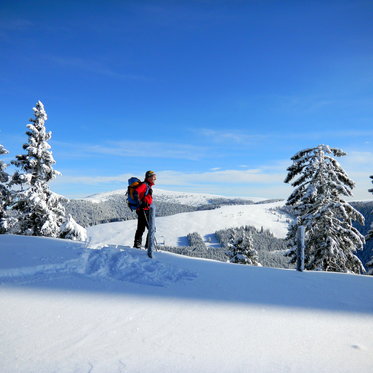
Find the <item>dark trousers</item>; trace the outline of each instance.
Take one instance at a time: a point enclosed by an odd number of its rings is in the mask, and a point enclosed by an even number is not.
[[[146,227],[147,228],[148,228],[149,214],[149,210],[141,210],[143,209],[136,211],[137,217],[138,217],[137,228],[135,235],[134,244],[135,248],[137,246],[141,246],[142,241],[142,237]],[[148,247],[148,243],[149,233],[147,236],[146,243],[145,247],[147,248]]]

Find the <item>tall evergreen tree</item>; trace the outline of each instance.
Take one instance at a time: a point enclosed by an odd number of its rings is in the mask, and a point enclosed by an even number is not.
[[[35,118],[30,119],[31,123],[27,125],[28,143],[23,145],[26,154],[16,156],[16,160],[11,162],[19,169],[14,174],[11,182],[17,189],[14,193],[14,199],[12,207],[18,214],[18,220],[13,229],[13,233],[19,234],[40,236],[59,237],[67,232],[61,232],[61,228],[66,221],[71,218],[66,217],[65,209],[62,204],[63,197],[51,192],[47,183],[61,173],[53,169],[55,162],[48,142],[51,138],[51,132],[47,132],[45,126],[47,115],[42,103],[38,101],[35,108],[33,108]]]
[[[365,241],[363,236],[352,225],[353,219],[364,225],[364,217],[348,203],[344,201],[342,197],[352,196],[353,182],[334,158],[346,155],[342,150],[323,145],[300,151],[292,157],[293,164],[287,169],[288,173],[284,183],[290,183],[295,189],[288,199],[286,205],[291,206],[296,218],[294,222],[290,225],[287,237],[289,241],[290,248],[287,255],[291,257],[291,262],[296,263],[296,231],[301,224],[305,227],[305,268],[309,270],[318,270],[360,273],[364,271],[363,265],[354,253],[357,249],[362,249]]]
[[[258,254],[253,245],[253,240],[251,234],[245,230],[236,230],[232,231],[233,236],[230,239],[229,246],[230,250],[227,254],[231,263],[235,263],[251,265],[260,266]]]
[[[6,233],[9,227],[9,218],[7,213],[7,209],[10,204],[10,193],[8,185],[9,178],[9,174],[5,171],[7,167],[7,165],[4,161],[0,160],[0,234]],[[8,154],[8,151],[4,147],[4,146],[0,144],[0,155]]]

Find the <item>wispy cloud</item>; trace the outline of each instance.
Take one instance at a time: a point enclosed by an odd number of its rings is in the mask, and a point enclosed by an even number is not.
[[[365,129],[337,130],[313,131],[302,130],[301,128],[297,131],[283,131],[279,132],[273,131],[269,131],[265,133],[252,133],[242,130],[217,130],[205,128],[194,130],[198,135],[203,136],[216,143],[233,143],[237,144],[264,143],[270,140],[301,139],[320,140],[332,138],[344,138],[348,139],[355,138],[369,138],[373,137],[373,130]]]
[[[63,175],[53,180],[53,184],[78,184],[93,185],[119,182],[125,185],[130,177],[134,176],[129,174],[124,174],[105,176],[97,175],[99,176],[85,176],[83,175],[79,176],[71,175],[67,175],[61,174]]]
[[[331,97],[310,95],[301,95],[293,96],[289,95],[287,96],[275,96],[274,100],[280,108],[287,110],[287,111],[309,113],[317,111],[326,107],[334,105],[338,103],[338,101],[335,97]]]
[[[286,168],[291,162],[282,161],[276,164],[263,165],[255,169],[217,169],[211,169],[207,171],[185,172],[173,170],[161,170],[157,171],[158,178],[157,187],[170,190],[208,193],[235,196],[243,196],[269,198],[288,198],[293,188],[284,182],[286,174]],[[353,200],[372,200],[373,196],[368,191],[372,186],[369,175],[373,174],[371,166],[373,162],[373,153],[363,153],[356,152],[341,165],[357,185],[353,190]],[[64,175],[54,180],[54,185],[72,185],[101,186],[100,190],[105,187],[107,191],[115,189],[124,188],[129,177],[134,176],[126,173],[115,175],[80,176]]]
[[[373,136],[373,130],[364,130],[355,129],[351,130],[340,130],[318,131],[314,131],[307,132],[307,131],[283,135],[284,136],[289,137],[287,136],[291,136],[294,138],[301,138],[305,137],[305,136],[314,138],[327,137],[350,138],[368,137]]]
[[[18,18],[11,19],[13,18],[7,19],[1,18],[0,21],[0,40],[11,42],[12,40],[12,36],[14,33],[27,31],[28,30],[35,25],[34,24],[34,23],[26,19]]]
[[[174,185],[194,185],[197,179],[199,184],[224,184],[229,186],[232,185],[243,184],[247,185],[252,184],[270,184],[276,182],[283,181],[285,175],[280,173],[276,174],[263,172],[259,169],[239,170],[232,169],[230,170],[221,170],[202,172],[189,173],[174,171],[165,171],[159,172],[159,179],[161,184]]]
[[[109,141],[98,145],[94,144],[55,142],[54,144],[58,146],[58,151],[63,152],[65,156],[76,157],[86,157],[106,155],[121,157],[149,157],[150,153],[152,158],[186,159],[187,160],[197,160],[205,156],[207,152],[207,149],[203,147],[185,144],[156,142],[148,142],[118,141],[117,142]],[[139,151],[139,149],[147,149],[150,151]]]
[[[21,18],[14,18],[6,19],[2,18],[0,24],[0,30],[13,31],[25,31],[23,30],[29,29],[34,26],[33,22],[29,20]]]
[[[324,109],[337,108],[341,109],[355,107],[370,107],[372,102],[372,96],[359,97],[355,92],[351,92],[351,85],[347,84],[344,86],[334,86],[334,81],[329,87],[330,91],[321,92],[313,94],[283,95],[277,95],[267,96],[266,99],[271,101],[275,108],[289,112],[309,114],[313,113],[322,112]],[[372,80],[371,65],[371,56],[366,56],[365,61],[363,63],[367,67],[359,66],[361,67],[356,69],[359,70],[360,82],[358,76],[354,77],[354,85],[361,86],[369,85]]]
[[[228,143],[244,144],[251,143],[260,139],[266,138],[269,135],[259,134],[249,134],[244,131],[240,130],[218,130],[207,128],[200,128],[193,131],[201,136],[208,138],[211,141],[217,143]]]
[[[349,166],[350,167],[355,167],[360,169],[364,168],[364,169],[373,173],[373,152],[367,151],[358,151],[354,150],[348,151],[347,149],[347,154],[343,159],[345,164]]]
[[[96,60],[88,59],[77,57],[64,57],[54,56],[48,55],[50,56],[44,56],[45,59],[55,64],[65,67],[69,67],[74,68],[96,74],[106,76],[112,78],[124,80],[150,80],[146,76],[130,73],[125,73],[119,72],[114,69],[106,64],[103,63]]]
[[[157,171],[159,183],[161,185],[186,185],[209,184],[218,184],[235,185],[243,183],[247,185],[250,183],[261,184],[271,184],[275,182],[283,181],[285,174],[281,173],[276,174],[263,172],[257,169],[251,170],[223,170],[200,172],[191,172],[189,173],[172,170]],[[129,174],[119,174],[121,175],[103,176],[66,176],[59,182],[68,183],[72,182],[79,183],[85,183],[89,184],[96,183],[102,183],[120,181],[120,182],[127,181],[129,177],[134,176]]]

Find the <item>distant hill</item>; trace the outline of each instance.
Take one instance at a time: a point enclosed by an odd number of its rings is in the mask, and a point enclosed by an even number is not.
[[[243,203],[247,202],[252,203],[264,200],[261,198],[240,198],[223,196],[219,195],[199,193],[180,192],[163,190],[158,188],[154,187],[154,200],[157,202],[162,202],[173,203],[192,206],[199,207],[204,205],[213,203],[218,200],[224,202],[228,204],[234,201]],[[118,190],[96,194],[84,198],[84,200],[93,202],[97,203],[109,200],[114,199],[119,196],[125,196],[127,189],[120,189]]]
[[[109,192],[92,195],[82,199],[70,199],[65,204],[66,209],[74,218],[78,223],[85,227],[110,222],[129,220],[136,218],[136,214],[128,208],[126,200],[126,190],[122,189]],[[209,194],[177,192],[155,189],[154,194],[154,198],[157,216],[165,216],[174,215],[179,213],[213,209],[225,205],[244,205],[258,203],[269,202],[278,200],[265,200],[257,198],[244,198],[228,197]]]
[[[69,200],[65,205],[67,210],[75,219],[78,223],[86,227],[104,223],[131,220],[136,219],[136,214],[129,209],[126,202],[126,190],[122,189],[109,192],[92,195],[80,200]],[[182,213],[215,209],[223,206],[267,204],[279,200],[266,200],[255,198],[243,198],[229,197],[210,194],[167,191],[155,188],[154,195],[155,204],[158,217],[164,217]],[[365,218],[365,227],[355,223],[356,228],[365,236],[373,221],[373,201],[357,201],[355,202],[350,202],[352,206],[362,213]],[[366,244],[363,250],[356,253],[365,265],[373,255],[373,240],[369,240]],[[185,245],[186,241],[184,240],[181,246]],[[215,215],[211,215],[212,220]],[[241,225],[245,225],[244,221]]]

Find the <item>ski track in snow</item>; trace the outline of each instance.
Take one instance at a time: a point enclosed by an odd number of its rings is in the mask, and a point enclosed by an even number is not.
[[[131,282],[147,285],[160,286],[164,286],[168,283],[173,283],[188,279],[193,279],[196,275],[193,273],[174,266],[172,266],[154,259],[147,259],[147,255],[145,251],[136,252],[135,249],[126,248],[118,251],[118,248],[105,247],[100,250],[85,250],[82,257],[84,263],[82,267],[82,273],[87,275],[92,276]]]
[[[40,280],[73,275],[80,275],[100,279],[122,281],[153,286],[165,286],[169,283],[173,283],[185,280],[190,280],[195,278],[196,274],[190,271],[152,259],[148,259],[146,251],[126,247],[108,246],[98,250],[86,249],[82,249],[80,254],[77,258],[54,264],[43,264],[34,266],[0,270],[0,283],[2,282],[23,284]]]

